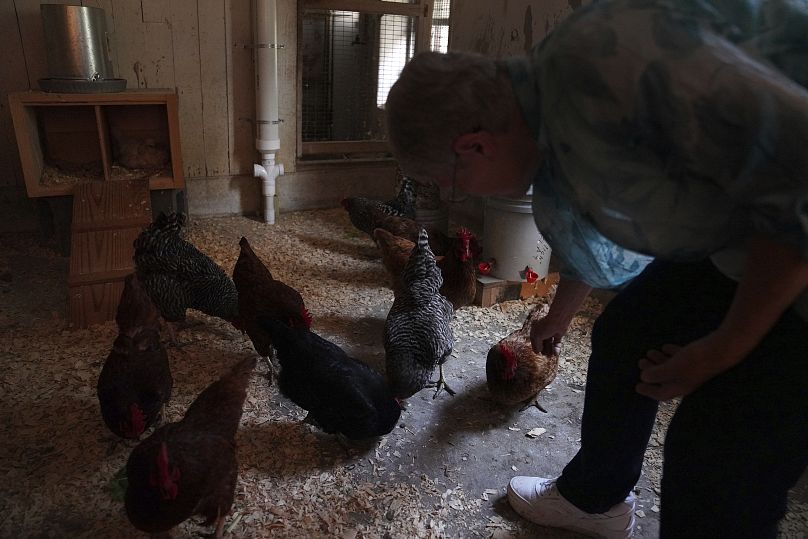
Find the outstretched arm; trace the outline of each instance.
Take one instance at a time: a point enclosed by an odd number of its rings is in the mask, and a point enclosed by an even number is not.
[[[641,381],[636,388],[640,394],[659,400],[666,400],[692,392],[709,379],[741,362],[761,341],[785,311],[808,285],[808,263],[795,248],[760,236],[750,241],[744,276],[740,282],[733,301],[722,323],[714,332],[683,347],[667,345],[660,351],[652,350],[640,361]]]
[[[531,329],[531,341],[534,352],[546,355],[559,355],[561,338],[565,335],[571,321],[592,289],[589,285],[583,282],[562,277],[557,287],[556,293],[546,316],[533,322]]]

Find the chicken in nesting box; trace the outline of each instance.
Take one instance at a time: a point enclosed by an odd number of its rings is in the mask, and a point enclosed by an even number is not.
[[[153,138],[146,138],[120,137],[115,139],[114,156],[118,164],[129,169],[142,169],[157,170],[168,166],[170,162],[170,155],[168,145]]]
[[[547,411],[538,403],[537,394],[554,380],[559,366],[559,359],[556,353],[540,354],[533,350],[530,338],[531,324],[540,317],[541,304],[530,312],[521,328],[514,331],[502,339],[488,351],[486,365],[487,385],[494,400],[506,404],[523,404],[523,410],[532,405],[543,411]]]
[[[124,438],[138,439],[149,427],[155,424],[165,404],[169,401],[173,386],[173,380],[170,370],[167,353],[160,339],[159,316],[148,295],[134,275],[128,275],[115,317],[120,331],[103,366],[97,384],[97,393],[104,422],[113,433]]]
[[[238,473],[238,466],[235,437],[240,420],[249,380],[257,360],[253,357],[238,362],[231,370],[205,389],[189,407],[181,421],[162,426],[132,450],[126,466],[127,482],[125,505],[128,518],[135,528],[148,533],[163,533],[194,515],[201,514],[205,519],[205,525],[216,525],[215,537],[222,538],[225,517],[229,512],[233,502]]]
[[[134,240],[134,260],[137,276],[166,321],[175,322],[185,319],[185,311],[190,308],[232,322],[238,317],[238,297],[236,287],[228,275],[210,258],[180,236],[187,218],[182,214],[162,214]]]
[[[358,440],[381,436],[389,433],[397,423],[401,412],[400,406],[380,374],[364,363],[348,355],[337,345],[304,328],[291,328],[278,319],[261,318],[260,323],[271,336],[282,367],[278,382],[280,391],[299,406],[309,412],[306,421],[331,434],[340,434],[352,440]]]
[[[428,244],[428,233],[422,229],[418,241],[405,266],[402,275],[402,287],[397,293],[386,320],[384,343],[386,354],[386,369],[389,382],[396,398],[408,398],[425,387],[437,387],[436,396],[443,388],[453,396],[454,392],[447,386],[443,374],[443,365],[452,352],[453,334],[450,323],[454,313],[452,306],[439,292],[443,279]],[[440,369],[438,383],[430,383],[430,378],[436,366]]]
[[[373,229],[373,221],[372,212],[375,208],[385,214],[404,217],[411,219],[415,218],[417,183],[409,177],[404,177],[398,194],[394,199],[384,202],[363,197],[349,197],[342,200],[341,204],[348,212],[350,220],[354,227],[368,235],[372,235]]]
[[[274,278],[271,272],[254,251],[246,238],[242,237],[240,241],[240,253],[233,271],[233,279],[238,292],[239,310],[239,318],[235,325],[248,334],[257,352],[264,358],[269,358],[273,352],[272,346],[273,342],[271,335],[257,319],[262,316],[281,320],[294,327],[310,328],[312,319],[305,306],[303,298],[297,290]]]

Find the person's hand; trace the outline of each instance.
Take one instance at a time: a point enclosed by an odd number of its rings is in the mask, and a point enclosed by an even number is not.
[[[647,397],[662,401],[689,394],[710,379],[740,362],[743,358],[729,351],[726,341],[714,332],[683,347],[669,344],[662,346],[662,350],[651,350],[646,353],[646,357],[639,361],[640,381],[635,388],[637,392]]]
[[[542,318],[534,321],[531,326],[530,336],[532,347],[535,352],[547,356],[558,356],[560,352],[561,340],[566,333],[569,325],[569,321],[558,320],[556,317],[546,316]]]

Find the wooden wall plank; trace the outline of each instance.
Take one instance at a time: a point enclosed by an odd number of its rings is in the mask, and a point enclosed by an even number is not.
[[[182,154],[186,178],[200,177],[205,175],[205,152],[202,119],[202,102],[198,18],[197,2],[185,0],[170,0],[170,15],[174,52],[174,65],[175,85],[179,98],[179,113],[182,141]]]
[[[283,47],[278,54],[279,116],[283,122],[279,127],[279,137],[281,141],[281,148],[278,154],[277,160],[284,165],[286,174],[295,171],[297,151],[296,147],[297,137],[297,47],[298,17],[297,2],[293,0],[279,0],[277,6],[278,28],[278,41]]]
[[[512,0],[508,2],[478,2],[471,0],[454,0],[452,4],[452,33],[450,49],[472,51],[497,58],[523,54],[542,39],[560,22],[582,4],[589,4],[592,0],[546,0],[540,3],[533,0]]]
[[[213,176],[229,174],[229,159],[227,54],[228,50],[225,29],[225,4],[220,0],[198,0],[200,69],[202,95],[203,137],[205,153],[205,176]]]
[[[140,3],[129,0],[116,0],[113,9],[116,30],[115,41],[120,72],[120,76],[127,79],[127,88],[170,88],[174,86],[173,51],[171,24],[165,20],[161,22],[143,22],[143,11]]]
[[[14,0],[19,28],[19,33],[22,39],[24,54],[28,73],[29,88],[38,89],[38,79],[47,77],[47,60],[44,41],[44,36],[40,12],[40,0]],[[47,3],[62,4],[74,3],[67,0],[54,0]]]
[[[8,98],[8,93],[25,90],[29,88],[28,76],[23,51],[23,46],[17,21],[17,15],[14,2],[0,2],[0,48],[3,52],[0,56],[0,119],[0,187],[17,186],[24,186],[19,155],[14,132]]]
[[[141,0],[143,16],[143,22],[150,23],[163,23],[168,21],[170,12],[168,4],[163,0]]]
[[[254,133],[252,120],[255,116],[254,71],[252,49],[244,46],[253,43],[253,20],[249,2],[241,0],[225,0],[226,28],[225,46],[228,54],[227,69],[228,91],[228,128],[229,166],[231,175],[247,174],[252,176],[252,166],[256,158],[256,151],[254,147]]]

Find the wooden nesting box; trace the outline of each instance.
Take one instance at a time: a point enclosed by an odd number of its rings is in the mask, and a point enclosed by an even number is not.
[[[150,189],[180,189],[184,187],[180,142],[177,95],[171,90],[147,89],[108,93],[86,94],[48,93],[37,91],[9,93],[9,101],[27,192],[30,197],[71,195],[76,185],[95,180],[119,180],[148,179]]]
[[[128,181],[92,182],[77,185],[74,192],[71,237],[70,273],[68,278],[69,294],[69,316],[73,327],[80,328],[114,319],[126,275],[133,272],[133,242],[142,230],[152,222],[148,180]]]

